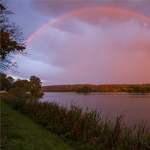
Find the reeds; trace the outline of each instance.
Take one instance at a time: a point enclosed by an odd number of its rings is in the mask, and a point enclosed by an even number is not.
[[[101,118],[100,114],[97,110],[93,110],[89,111],[88,108],[84,111],[79,107],[73,104],[68,108],[60,103],[52,102],[40,102],[36,100],[30,100],[32,99],[24,100],[18,100],[11,96],[10,98],[10,100],[8,96],[2,98],[14,108],[19,110],[26,115],[49,130],[70,140],[77,141],[83,144],[87,143],[95,149],[106,150],[150,150],[150,133],[144,121],[137,125],[137,123],[131,127],[128,127],[122,124],[123,116],[117,117],[114,123],[110,121],[106,118],[105,120]]]

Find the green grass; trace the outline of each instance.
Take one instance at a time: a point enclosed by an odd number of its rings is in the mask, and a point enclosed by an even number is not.
[[[48,131],[43,127],[35,123],[27,117],[14,110],[7,105],[5,103],[1,102],[1,130],[2,128],[1,135],[1,148],[4,150],[68,150],[72,149],[58,137],[49,131]]]
[[[78,150],[150,150],[150,129],[146,126],[146,122],[142,122],[129,127],[122,123],[122,119],[123,121],[123,116],[116,117],[116,121],[112,122],[108,119],[102,119],[100,113],[96,110],[87,110],[83,112],[82,108],[79,107],[72,104],[69,109],[67,107],[55,102],[40,102],[34,99],[22,98],[15,97],[10,94],[2,94],[2,101],[6,103],[14,109],[28,116],[28,117],[48,130],[58,135],[70,145],[73,149]],[[34,129],[36,130],[31,134],[29,133],[27,137],[33,134],[38,137],[43,133],[37,134],[38,129]],[[16,133],[18,134],[14,134],[14,137],[20,137],[20,134]],[[45,135],[44,133],[45,138],[48,139],[49,134]],[[19,123],[20,117],[15,124],[18,125]],[[55,142],[51,142],[53,147]],[[47,144],[43,142],[45,147]],[[63,150],[62,146],[60,149]],[[25,121],[20,121],[23,122]],[[21,136],[24,137],[26,136]]]

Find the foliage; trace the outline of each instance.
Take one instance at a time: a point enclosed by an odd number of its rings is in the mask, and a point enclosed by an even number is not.
[[[135,85],[123,84],[116,84],[100,85],[84,84],[77,84],[73,85],[58,85],[46,86],[42,86],[41,91],[46,92],[75,92],[82,91],[83,86],[84,87],[88,87],[92,89],[90,90],[93,92],[129,92],[134,93],[132,92],[146,93],[150,93],[150,84],[139,84]],[[139,90],[136,89],[138,88]]]
[[[0,48],[1,54],[0,52],[1,68],[1,72],[7,71],[6,70],[10,67],[8,66],[12,63],[11,60],[11,56],[12,58],[14,53],[15,54],[18,52],[23,52],[24,49],[25,51],[25,45],[23,44],[23,40],[24,40],[22,31],[20,27],[15,25],[15,23],[10,22],[8,16],[13,14],[11,10],[7,7],[6,8],[5,4],[0,3],[1,12],[0,15],[1,20],[0,21],[0,25],[1,27],[0,32],[1,34],[0,39],[1,43],[0,44]],[[14,67],[17,67],[15,63],[11,65]]]
[[[137,85],[134,85],[130,87],[132,88],[134,93],[145,93],[150,92],[150,85],[140,85],[142,86]]]
[[[32,76],[30,77],[30,81],[29,81],[25,79],[21,80],[22,79],[17,79],[15,82],[14,79],[10,76],[8,76],[2,73],[0,73],[1,85],[1,90],[5,90],[10,93],[13,94],[18,97],[23,97],[25,93],[28,93],[29,95],[29,91],[34,97],[41,97],[45,94],[42,92],[40,92],[41,88],[41,86],[42,82],[41,82],[40,78],[36,77],[37,76]]]
[[[22,98],[24,97],[18,97],[15,95],[11,93],[4,93],[6,94],[2,94],[1,97],[2,101],[4,99],[7,104],[9,105],[14,109],[19,110],[23,109],[24,106],[26,101],[24,101],[26,100]]]
[[[69,150],[70,148],[58,137],[49,131],[48,131],[39,125],[35,123],[27,117],[9,107],[9,106],[2,102],[1,105],[1,149],[4,150]]]
[[[22,88],[24,86],[22,80],[21,79],[17,79],[13,84],[14,89],[15,87],[19,87]]]
[[[20,105],[19,110],[28,116],[35,121],[43,126],[47,129],[61,135],[66,139],[71,140],[82,143],[82,148],[78,149],[84,149],[88,146],[85,145],[86,143],[92,146],[93,149],[109,150],[144,150],[149,149],[150,145],[150,132],[146,126],[146,122],[143,122],[138,125],[134,125],[130,127],[125,126],[122,122],[123,116],[116,117],[116,122],[112,122],[107,119],[103,120],[97,110],[93,110],[91,111],[87,109],[83,112],[82,108],[76,106],[72,104],[69,109],[64,106],[58,103],[54,102],[47,103],[49,102],[40,102],[36,100],[27,100],[23,104],[25,105]],[[14,103],[14,101],[10,100],[11,102],[7,99],[7,103]],[[5,99],[3,96],[3,102]]]
[[[27,80],[22,80],[23,82],[24,91],[27,92],[31,91],[30,90],[30,82]]]
[[[41,83],[42,85],[40,78],[33,75],[33,76],[30,77],[30,79],[31,89],[35,89],[34,88],[38,90],[38,92],[41,87]]]
[[[22,97],[25,93],[23,89],[24,88],[18,87],[14,87],[16,88],[12,88],[9,90],[9,94],[10,93],[18,97]]]
[[[78,93],[82,92],[83,93],[87,93],[91,92],[91,88],[87,86],[82,87],[84,88],[77,88],[76,91]]]
[[[24,92],[29,92],[30,90],[30,82],[28,80],[22,79],[24,80],[19,79],[13,83],[13,88],[17,87],[22,88]]]
[[[41,97],[45,94],[40,92],[40,91],[42,83],[39,77],[33,76],[31,76],[30,79],[30,86],[31,90],[30,88],[30,93],[36,97]]]
[[[9,76],[7,77],[5,74],[1,73],[0,74],[1,88],[1,90],[5,90],[8,91],[12,86],[14,79],[13,78]]]

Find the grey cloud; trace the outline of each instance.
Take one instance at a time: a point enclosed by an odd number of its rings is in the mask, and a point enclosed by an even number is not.
[[[55,17],[66,13],[74,10],[91,7],[103,6],[118,7],[135,11],[142,14],[147,16],[150,17],[150,1],[120,1],[116,0],[108,1],[91,1],[87,0],[81,1],[63,1],[65,0],[60,1],[54,0],[56,1],[32,1],[32,5],[36,10],[41,12],[47,15],[50,15]]]
[[[72,32],[64,32],[64,30],[55,30],[54,26],[48,28],[41,32],[41,34],[35,40],[35,44],[33,41],[33,46],[30,42],[30,47],[35,47],[31,49],[35,55],[35,58],[47,62],[51,63],[57,66],[64,67],[71,66],[76,63],[77,59],[81,63],[86,57],[90,60],[91,55],[96,58],[95,60],[105,52],[104,58],[110,51],[128,51],[132,49],[133,51],[142,50],[147,53],[149,48],[150,31],[146,28],[142,28],[139,23],[138,25],[136,22],[118,23],[117,22],[112,24],[109,21],[106,29],[101,26],[93,26],[90,29],[88,24],[81,22],[76,22],[78,25],[78,34],[72,34]],[[70,31],[74,29],[75,24],[72,24],[72,27],[68,29]],[[68,30],[63,23],[65,30]],[[61,24],[61,21],[58,21],[58,24]],[[38,50],[38,55],[36,54]],[[54,34],[55,36],[55,41],[54,38]]]
[[[140,16],[135,14],[128,11],[124,11],[118,12],[118,10],[114,11],[114,9],[97,9],[91,8],[89,9],[83,10],[79,12],[76,12],[72,14],[67,14],[66,16],[58,18],[59,21],[58,22],[56,18],[56,21],[50,26],[54,26],[53,27],[63,31],[72,33],[73,34],[77,34],[83,30],[84,32],[84,28],[83,27],[80,31],[80,26],[83,24],[84,27],[84,24],[88,24],[91,29],[96,26],[100,26],[104,28],[107,28],[112,27],[108,24],[114,25],[118,22],[122,23],[122,22],[126,23],[127,22],[135,22],[135,24],[139,24],[144,27],[150,28],[150,25],[148,24],[147,23],[148,19],[145,19],[144,21],[143,17]]]
[[[106,15],[100,18],[98,16],[94,18],[86,12],[82,17],[78,16],[72,16],[60,19],[51,24],[46,28],[41,31],[34,39],[29,42],[27,46],[27,50],[30,55],[28,59],[21,58],[18,60],[20,65],[20,69],[21,75],[27,78],[32,74],[34,74],[45,80],[50,80],[50,84],[64,84],[87,83],[95,84],[118,83],[138,83],[140,82],[145,83],[150,81],[150,72],[148,68],[150,63],[150,27],[150,23],[148,22],[139,21],[134,17],[128,18],[128,17],[123,20],[119,21],[116,19],[112,19]],[[42,1],[41,9],[40,7],[37,8],[43,12],[45,7],[45,13],[50,15],[50,11],[52,11],[51,6],[48,5],[48,0],[46,3]],[[57,7],[53,8],[54,13],[57,12]],[[143,8],[138,8],[134,7],[138,10],[140,10]],[[88,14],[88,18],[84,17]],[[125,1],[124,4],[128,4]],[[62,10],[58,11],[61,12]]]

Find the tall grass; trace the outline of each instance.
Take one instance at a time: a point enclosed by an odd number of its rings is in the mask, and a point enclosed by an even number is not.
[[[138,125],[136,124],[131,127],[125,126],[122,122],[123,116],[117,117],[115,122],[112,122],[106,118],[105,120],[101,118],[100,113],[96,110],[89,111],[87,108],[85,112],[79,107],[72,104],[69,109],[65,106],[59,103],[53,102],[40,102],[36,100],[26,99],[18,99],[14,97],[6,95],[3,95],[2,98],[3,100],[14,108],[21,111],[24,114],[28,116],[36,122],[40,124],[49,130],[61,135],[67,139],[79,142],[83,144],[87,143],[92,146],[92,148],[100,150],[150,150],[150,132],[146,126],[146,122],[142,122]]]

